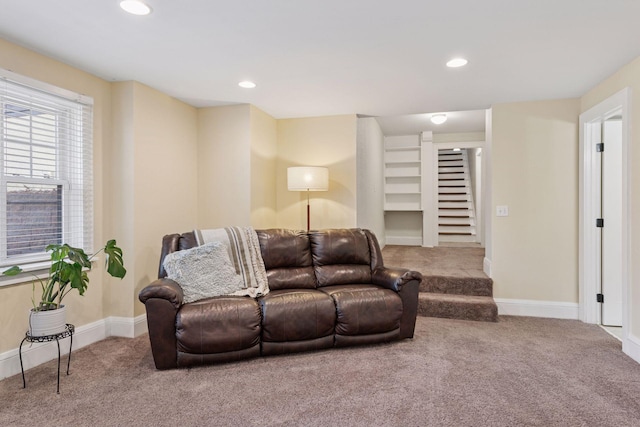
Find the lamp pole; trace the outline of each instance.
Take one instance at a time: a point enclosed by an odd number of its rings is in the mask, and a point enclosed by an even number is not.
[[[309,233],[310,229],[310,204],[309,197],[310,191],[311,190],[307,189],[307,230]]]

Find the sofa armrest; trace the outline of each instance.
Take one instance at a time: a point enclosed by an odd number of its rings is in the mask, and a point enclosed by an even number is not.
[[[156,280],[142,290],[139,295],[139,300],[145,304],[148,329],[154,362],[157,369],[169,369],[177,367],[177,353],[176,320],[178,311],[183,301],[183,289],[174,281],[166,278]]]
[[[402,300],[403,308],[402,316],[400,322],[400,338],[413,338],[418,308],[418,296],[420,284],[422,280],[422,275],[418,272],[405,269],[397,268],[377,267],[372,274],[372,282],[376,285],[381,286],[396,291]]]
[[[401,268],[377,267],[372,273],[372,282],[376,285],[399,292],[401,291],[402,286],[413,280],[420,282],[422,279],[422,273]]]
[[[162,278],[156,280],[143,289],[139,294],[139,300],[145,304],[151,298],[158,298],[167,300],[177,309],[183,304],[183,291],[179,284],[171,279]]]

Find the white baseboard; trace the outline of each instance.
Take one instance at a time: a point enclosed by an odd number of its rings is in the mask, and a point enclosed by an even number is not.
[[[548,318],[569,319],[578,319],[578,303],[559,302],[549,301],[526,300],[508,299],[494,298],[498,308],[499,315],[505,315],[524,316]]]
[[[483,271],[487,276],[491,278],[491,260],[485,257],[483,260]]]
[[[399,245],[418,246],[422,246],[422,237],[415,237],[407,236],[403,237],[395,236],[387,236],[385,243],[389,245]]]
[[[76,328],[73,337],[73,346],[72,351],[74,351],[104,339],[110,336],[133,337],[141,335],[147,331],[146,316],[144,314],[134,318],[110,317],[85,325]],[[57,346],[55,342],[41,343],[31,343],[25,342],[22,347],[22,357],[25,371],[41,364],[57,358]],[[20,373],[19,347],[0,354],[0,380]],[[66,338],[60,341],[61,356],[68,355],[70,339]]]
[[[106,320],[110,328],[108,331],[107,336],[113,336],[131,338],[139,336],[148,331],[146,320],[146,315],[143,314],[134,318],[120,317],[111,316]]]
[[[623,352],[640,364],[640,338],[633,335],[629,334],[627,338],[623,340],[622,348]]]

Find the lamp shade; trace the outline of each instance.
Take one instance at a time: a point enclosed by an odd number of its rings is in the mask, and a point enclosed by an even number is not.
[[[324,167],[317,167],[305,166],[303,167],[289,167],[287,170],[287,182],[289,191],[328,191],[328,168]]]

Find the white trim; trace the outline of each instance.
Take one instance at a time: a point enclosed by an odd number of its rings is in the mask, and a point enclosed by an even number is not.
[[[622,347],[623,352],[640,364],[640,338],[637,337],[631,334],[627,334],[629,335],[623,340]]]
[[[484,257],[483,262],[483,271],[487,276],[491,278],[491,260],[486,257]]]
[[[146,314],[143,314],[134,318],[124,317],[117,317],[113,316],[108,318],[107,324],[109,325],[108,336],[113,336],[131,338],[139,336],[147,332]]]
[[[532,317],[567,319],[578,320],[578,303],[530,300],[508,299],[494,298],[498,308],[499,315],[527,316]]]
[[[94,101],[92,97],[84,95],[44,82],[25,76],[16,73],[0,67],[0,79],[4,79],[41,91],[56,95],[56,96],[86,105],[93,105]]]
[[[147,332],[146,315],[144,314],[134,318],[110,317],[76,328],[73,338],[72,352],[111,336],[135,337]],[[44,343],[30,343],[24,342],[22,350],[22,354],[25,371],[31,368],[57,358],[57,347],[54,342]],[[20,373],[19,347],[0,354],[0,380]],[[69,339],[60,340],[60,348],[62,357],[68,353],[69,345]]]
[[[438,245],[438,229],[437,227],[438,213],[437,209],[430,208],[429,204],[434,198],[434,190],[436,196],[438,190],[437,186],[438,156],[433,154],[438,152],[433,150],[433,135],[432,131],[425,131],[421,133],[421,152],[422,166],[421,175],[422,173],[421,185],[422,193],[421,206],[423,213],[422,220],[423,240],[420,244],[424,247],[433,247]],[[435,170],[435,174],[426,172]]]

